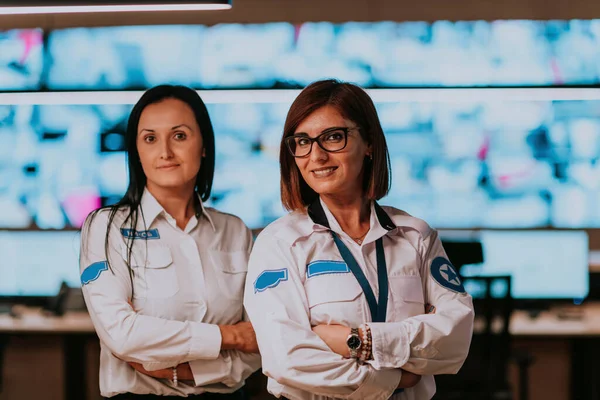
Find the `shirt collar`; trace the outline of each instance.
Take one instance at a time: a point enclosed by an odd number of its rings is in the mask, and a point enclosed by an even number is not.
[[[311,204],[307,207],[307,213],[313,223],[313,230],[332,230],[341,234],[341,229],[338,223],[324,202],[319,197]],[[364,242],[376,239],[385,235],[397,228],[397,227],[384,209],[375,201],[371,202],[370,225],[370,230]]]
[[[207,219],[211,226],[214,232],[216,232],[216,228],[214,222],[205,208],[199,194],[197,194],[198,198],[198,205],[197,209],[196,216],[199,220],[200,215],[201,215]]]
[[[145,187],[140,204],[146,226],[151,226],[155,219],[162,213],[166,213],[164,209],[152,194]],[[198,193],[197,195],[198,202],[196,204],[196,217],[199,221],[201,215],[207,219],[214,231],[216,231],[214,223],[209,214],[206,210]]]

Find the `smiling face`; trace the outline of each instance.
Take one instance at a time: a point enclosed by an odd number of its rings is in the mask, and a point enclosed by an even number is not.
[[[325,106],[315,111],[300,123],[294,133],[296,135],[304,134],[311,138],[316,138],[324,131],[334,127],[349,128],[347,146],[342,150],[334,153],[323,150],[317,143],[313,143],[312,150],[308,156],[294,159],[303,178],[312,189],[321,196],[351,198],[362,195],[363,165],[365,157],[371,153],[371,147],[364,141],[359,132],[355,123],[346,119],[333,106]]]
[[[194,189],[196,177],[200,169],[202,157],[204,153],[203,142],[201,132],[191,107],[181,100],[169,98],[147,106],[142,112],[139,120],[137,138],[136,142],[141,164],[147,179],[147,186],[151,192],[153,188],[160,189],[180,189],[190,186]]]

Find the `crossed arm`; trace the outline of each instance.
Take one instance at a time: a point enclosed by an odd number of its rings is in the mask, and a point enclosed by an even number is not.
[[[237,350],[246,353],[255,354],[259,353],[254,330],[251,323],[242,321],[234,325],[219,325],[222,338],[221,350]],[[174,374],[173,368],[169,368],[152,371],[146,370],[141,363],[131,362],[127,362],[130,366],[140,373],[159,379],[172,379]],[[178,365],[176,369],[178,380],[185,381],[194,382],[194,376],[189,361]]]

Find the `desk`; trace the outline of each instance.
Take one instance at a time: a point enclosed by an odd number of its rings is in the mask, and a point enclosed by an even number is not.
[[[571,349],[571,396],[573,400],[583,399],[587,400],[600,397],[594,397],[600,383],[594,378],[600,375],[594,365],[600,357],[600,339],[600,303],[591,303],[578,307],[583,313],[581,320],[563,320],[558,318],[556,312],[544,311],[536,318],[531,318],[528,313],[520,311],[515,312],[512,317],[510,331],[515,338],[523,338],[568,339]],[[64,360],[64,389],[67,400],[82,400],[86,398],[86,371],[85,348],[86,340],[97,335],[87,312],[71,312],[62,317],[43,316],[38,310],[24,309],[20,318],[13,318],[6,314],[0,315],[0,354],[3,341],[8,340],[11,335],[48,335],[63,336],[64,340],[63,354]],[[586,368],[589,364],[593,368]]]
[[[513,313],[510,324],[510,331],[513,336],[522,337],[600,337],[600,303],[592,303],[579,306],[569,306],[569,308],[575,309],[581,311],[581,318],[574,320],[562,319],[558,317],[559,313],[556,309],[542,312],[535,318],[531,318],[528,313],[521,311],[517,311]]]
[[[591,303],[580,306],[561,307],[542,312],[533,319],[527,312],[517,311],[513,313],[510,323],[510,332],[514,338],[551,339],[567,339],[570,349],[570,388],[572,400],[587,400],[600,398],[600,366],[597,365],[600,358],[600,303]],[[568,310],[573,309],[580,313],[581,318],[575,319],[569,319],[559,318],[561,310]]]
[[[90,318],[87,312],[70,312],[61,317],[47,316],[35,309],[23,309],[19,311],[20,318],[14,318],[6,314],[0,315],[0,357],[2,357],[3,349],[12,335],[63,335],[64,379],[65,400],[82,400],[86,398],[86,369],[85,348],[86,340],[90,337],[95,336],[95,331]],[[3,373],[0,369],[0,379]],[[2,365],[0,358],[0,366]]]

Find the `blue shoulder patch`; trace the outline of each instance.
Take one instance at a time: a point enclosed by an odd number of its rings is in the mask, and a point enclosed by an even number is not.
[[[125,238],[138,239],[160,239],[160,237],[158,229],[147,230],[143,231],[139,231],[131,229],[123,229],[123,227],[120,231]]]
[[[435,281],[443,287],[451,291],[458,293],[465,293],[464,287],[454,267],[449,260],[443,257],[437,257],[432,261],[431,268],[431,274]]]
[[[269,288],[277,287],[281,281],[288,281],[288,272],[287,268],[277,270],[266,270],[262,272],[257,278],[254,283],[255,293],[264,291]]]
[[[100,276],[102,272],[108,270],[108,262],[104,261],[94,263],[89,266],[82,272],[81,277],[81,281],[82,285],[86,285],[91,282],[96,280]]]
[[[318,260],[312,262],[307,265],[307,277],[309,278],[315,276],[327,274],[349,273],[350,269],[344,261],[322,260]]]

